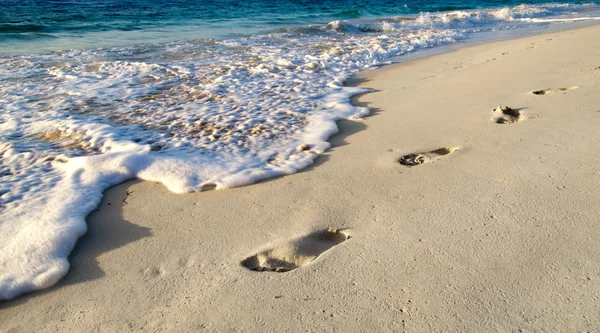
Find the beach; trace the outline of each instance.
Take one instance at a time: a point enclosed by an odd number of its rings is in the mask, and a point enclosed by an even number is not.
[[[262,181],[254,185],[189,194],[176,194],[153,182],[129,181],[106,190],[98,209],[87,217],[88,232],[79,240],[69,259],[72,268],[56,286],[0,303],[0,330],[8,332],[126,332],[130,331],[217,332],[419,332],[594,331],[600,329],[600,252],[598,218],[600,211],[600,157],[596,152],[600,139],[600,25],[585,28],[464,47],[448,53],[363,72],[346,83],[374,90],[354,98],[353,104],[370,108],[370,114],[363,119],[338,121],[340,132],[329,139],[332,147],[318,157],[313,165],[297,173]],[[302,258],[297,269],[276,273],[260,262],[264,259]]]

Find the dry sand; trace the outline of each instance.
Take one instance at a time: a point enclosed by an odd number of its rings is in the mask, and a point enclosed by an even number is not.
[[[373,108],[372,116],[360,121],[340,121],[341,133],[332,138],[333,148],[306,171],[246,187],[186,195],[174,195],[158,184],[131,181],[108,190],[99,210],[88,217],[89,231],[74,249],[70,274],[55,287],[0,304],[0,332],[125,332],[142,330],[184,332],[316,332],[549,331],[600,331],[600,25],[581,29],[469,47],[451,53],[371,71],[357,78],[354,83],[377,91],[357,98],[359,103]],[[494,108],[509,105],[518,115]],[[296,268],[286,273],[271,272]],[[551,89],[536,95],[533,91]]]

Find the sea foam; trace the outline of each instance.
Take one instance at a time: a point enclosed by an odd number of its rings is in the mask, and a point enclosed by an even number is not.
[[[118,47],[60,51],[42,54],[0,56],[0,256],[0,299],[10,299],[23,293],[51,286],[67,273],[69,266],[67,258],[77,240],[86,230],[85,218],[99,203],[105,188],[133,178],[162,182],[171,191],[179,193],[199,191],[206,187],[227,188],[250,184],[265,178],[294,173],[310,165],[318,155],[329,148],[328,137],[337,132],[336,120],[358,118],[367,115],[369,110],[349,104],[351,97],[367,90],[343,86],[345,80],[358,71],[389,63],[390,58],[420,49],[456,42],[478,31],[504,28],[515,20],[548,19],[574,8],[547,5],[427,14],[410,17],[394,17],[376,20],[334,21],[322,26],[290,29],[255,36],[224,39],[209,39]]]

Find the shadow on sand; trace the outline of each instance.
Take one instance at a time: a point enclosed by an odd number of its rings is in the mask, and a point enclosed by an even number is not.
[[[37,298],[53,292],[58,289],[83,282],[99,279],[106,275],[99,265],[98,257],[103,254],[152,235],[151,229],[130,223],[122,217],[122,208],[125,204],[127,189],[133,185],[142,182],[139,180],[130,180],[112,187],[104,191],[104,197],[98,208],[87,216],[86,221],[88,229],[85,235],[79,239],[69,257],[70,267],[68,274],[54,286],[50,288],[26,294],[9,301],[0,302],[0,310],[28,302]]]

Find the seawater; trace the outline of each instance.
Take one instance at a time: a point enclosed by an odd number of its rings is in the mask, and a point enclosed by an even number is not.
[[[268,177],[293,173],[311,164],[315,158],[329,147],[328,137],[337,132],[336,120],[363,117],[369,109],[350,106],[350,97],[366,90],[344,86],[345,79],[359,71],[389,63],[391,58],[418,50],[463,41],[480,34],[596,19],[590,11],[599,7],[598,3],[552,3],[538,4],[454,2],[342,1],[148,1],[0,1],[0,114],[0,300],[55,284],[69,269],[67,258],[78,237],[86,231],[85,216],[99,205],[103,189],[132,178],[158,181],[177,193],[200,191],[208,187],[220,189],[249,184]]]

